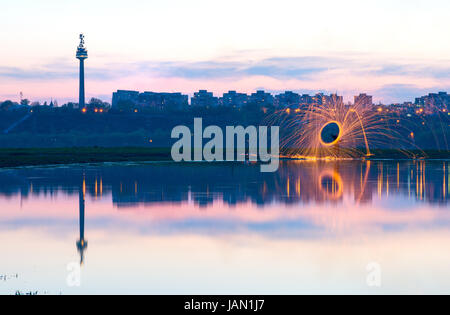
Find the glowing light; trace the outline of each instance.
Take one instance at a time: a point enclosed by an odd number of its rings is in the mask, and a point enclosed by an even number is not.
[[[87,111],[86,107],[85,109],[84,107],[82,110],[83,113],[86,113]]]
[[[342,128],[338,121],[330,121],[323,126],[319,132],[320,135],[319,138],[320,143],[324,146],[331,146],[336,145],[339,141],[342,135]]]
[[[323,193],[325,197],[332,200],[336,200],[341,198],[343,194],[344,186],[343,181],[339,173],[335,171],[334,172],[324,171],[319,177],[319,190]]]
[[[299,115],[287,115],[285,110],[277,112],[269,118],[273,124],[279,125],[284,132],[280,141],[281,149],[281,156],[286,157],[313,160],[329,160],[361,158],[371,156],[370,141],[379,144],[390,143],[397,131],[389,129],[389,119],[384,119],[386,112],[383,108],[366,106],[360,102],[349,106],[343,103],[342,99],[336,96],[332,96],[331,100],[322,104],[312,104],[307,108],[301,110]],[[402,141],[399,136],[394,138],[398,141]],[[365,147],[365,152],[361,149]]]

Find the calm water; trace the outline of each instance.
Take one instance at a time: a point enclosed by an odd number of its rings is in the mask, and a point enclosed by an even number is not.
[[[222,164],[112,164],[50,168],[0,169],[0,294],[36,291],[42,294],[123,293],[178,294],[291,294],[316,293],[450,293],[450,169],[450,161],[422,162],[284,162],[277,174],[260,174],[258,165]],[[368,272],[365,267],[374,262],[381,268],[381,287],[367,286]],[[68,265],[79,266],[82,260],[80,287],[72,287],[67,285]]]

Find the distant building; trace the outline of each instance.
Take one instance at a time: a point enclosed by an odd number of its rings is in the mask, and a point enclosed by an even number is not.
[[[300,98],[299,100],[302,105],[308,105],[313,104],[313,98],[308,94],[303,94]]]
[[[355,96],[354,99],[354,104],[359,104],[359,105],[368,107],[373,105],[373,97],[368,95],[364,93],[357,96]]]
[[[389,106],[392,111],[399,114],[414,114],[414,113],[416,110],[416,106],[411,102],[405,102],[402,104],[392,104]]]
[[[149,92],[145,92],[140,94],[138,98],[140,106],[144,107],[148,107],[162,110],[165,109],[179,110],[185,108],[187,108],[188,104],[188,96],[180,93],[161,93]]]
[[[313,104],[322,105],[328,105],[332,104],[343,103],[343,97],[336,94],[325,95],[322,93],[317,93],[316,95],[312,97],[312,102]]]
[[[291,91],[286,91],[285,93],[277,95],[275,98],[275,106],[283,108],[292,107],[298,107],[300,104],[300,95]]]
[[[338,94],[330,94],[328,101],[330,102],[330,101],[335,104],[343,104],[343,96],[339,96]]]
[[[250,102],[260,106],[273,106],[274,104],[274,98],[270,93],[266,93],[265,91],[260,90],[255,93],[251,94],[250,98]]]
[[[322,93],[317,93],[316,95],[312,97],[313,104],[321,105],[326,104],[327,98],[326,100],[326,96]]]
[[[440,92],[438,93],[431,93],[426,96],[420,97],[421,98],[416,98],[415,103],[416,106],[425,108],[425,111],[429,112],[433,112],[443,110],[449,111],[450,109],[450,95],[445,92]]]
[[[118,91],[113,93],[112,102],[112,107],[116,109],[120,102],[132,102],[133,104],[137,104],[138,102],[139,96],[139,92],[135,91],[119,90]]]
[[[213,93],[206,90],[201,90],[198,92],[194,93],[194,95],[191,99],[191,106],[202,107],[214,107],[218,106],[219,102],[219,99],[213,95]]]
[[[188,105],[188,96],[180,93],[165,93],[147,92],[141,93],[134,91],[119,90],[113,94],[112,103],[112,108],[117,108],[121,103],[138,107],[147,108],[152,108],[160,110],[167,109],[177,109],[175,110],[186,108]]]
[[[242,93],[238,93],[235,91],[229,91],[228,93],[224,93],[222,98],[220,98],[219,103],[224,106],[231,107],[241,107],[245,106],[248,102],[250,97],[246,94]]]

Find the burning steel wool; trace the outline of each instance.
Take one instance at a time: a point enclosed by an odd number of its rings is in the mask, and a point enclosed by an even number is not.
[[[277,122],[285,132],[281,142],[282,152],[285,157],[312,159],[361,158],[372,155],[371,146],[379,146],[390,142],[395,137],[393,132],[389,127],[389,120],[384,113],[379,111],[374,106],[365,106],[361,104],[345,105],[339,98],[332,98],[331,102],[321,105],[315,104],[303,109],[296,110],[294,115],[291,110],[281,111],[275,114]]]

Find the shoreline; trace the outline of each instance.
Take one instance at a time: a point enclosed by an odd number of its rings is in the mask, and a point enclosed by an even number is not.
[[[20,167],[31,166],[82,164],[100,163],[131,162],[165,162],[172,161],[170,148],[117,147],[108,148],[102,147],[75,147],[73,148],[50,148],[0,149],[0,168]],[[368,160],[372,161],[381,160],[394,160],[398,161],[419,160],[450,160],[450,151],[424,150],[426,151],[409,151],[407,156],[404,152],[396,150],[373,150],[374,155],[368,158],[344,159],[345,160]],[[308,161],[307,159],[281,158],[281,160]]]

